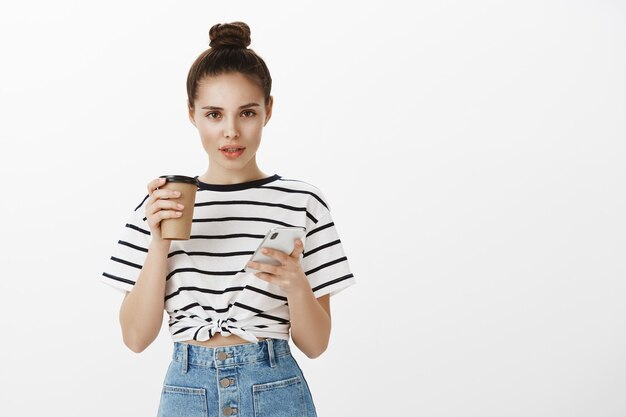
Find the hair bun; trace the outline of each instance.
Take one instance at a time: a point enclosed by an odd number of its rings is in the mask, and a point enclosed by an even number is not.
[[[251,42],[249,26],[243,22],[231,22],[233,23],[217,24],[213,25],[209,32],[210,42],[209,46],[212,48],[247,48]]]

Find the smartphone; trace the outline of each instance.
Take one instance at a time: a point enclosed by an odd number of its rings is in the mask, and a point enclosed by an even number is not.
[[[250,260],[251,261],[275,265],[281,264],[276,259],[261,253],[262,248],[269,248],[279,250],[287,254],[291,254],[295,246],[295,239],[303,239],[305,235],[305,228],[301,227],[276,227],[269,230],[255,251]],[[246,272],[257,272],[257,270],[246,266],[245,269]]]

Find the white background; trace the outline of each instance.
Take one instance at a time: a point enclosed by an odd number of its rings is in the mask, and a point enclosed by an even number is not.
[[[191,62],[208,46],[208,30],[213,23],[243,20],[252,27],[252,46],[267,62],[274,80],[275,107],[258,156],[262,170],[316,184],[328,198],[358,284],[332,298],[333,330],[329,350],[316,360],[296,355],[310,384],[320,416],[626,416],[626,163],[626,4],[620,1],[384,1],[221,1],[4,2],[0,9],[0,167],[2,178],[2,232],[0,416],[150,416],[156,414],[162,381],[171,355],[171,341],[165,325],[157,340],[138,356],[123,345],[118,322],[121,294],[97,281],[130,212],[140,201],[149,180],[163,174],[200,175],[208,164],[197,133],[186,117],[185,79]]]

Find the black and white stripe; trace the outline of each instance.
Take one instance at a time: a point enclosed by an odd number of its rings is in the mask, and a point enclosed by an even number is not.
[[[337,293],[355,282],[329,210],[328,204],[317,188],[302,181],[285,179],[275,175],[266,179],[231,185],[216,185],[201,183],[197,192],[190,240],[184,241],[172,241],[168,258],[168,273],[166,279],[165,308],[170,317],[169,326],[173,341],[206,340],[218,332],[235,334],[252,341],[256,337],[271,337],[289,339],[289,312],[286,295],[277,287],[243,271],[246,263],[267,231],[274,226],[298,226],[306,228],[305,247],[301,263],[316,297]],[[140,273],[147,254],[151,237],[145,216],[145,205],[149,196],[145,195],[130,215],[101,277],[102,281],[120,290],[131,291]]]

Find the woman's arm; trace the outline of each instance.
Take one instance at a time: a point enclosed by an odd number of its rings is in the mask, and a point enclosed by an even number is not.
[[[122,329],[124,343],[133,351],[139,353],[152,343],[158,335],[163,322],[166,282],[166,277],[168,270],[167,260],[171,241],[162,239],[161,232],[161,220],[168,218],[178,218],[184,208],[175,201],[169,200],[180,195],[179,191],[157,188],[165,183],[165,178],[157,178],[147,183],[149,198],[146,207],[146,215],[152,238],[149,245],[148,252],[139,276],[131,292],[126,294],[120,310],[120,322]]]
[[[155,239],[150,244],[147,256],[139,276],[131,292],[127,293],[122,303],[119,316],[125,345],[137,353],[141,352],[153,342],[158,335],[163,321],[165,288],[167,269],[167,259],[170,243],[169,241]]]
[[[331,329],[330,298],[328,294],[316,299],[309,287],[308,291],[304,290],[301,294],[294,294],[288,297],[291,327],[291,337],[298,348],[310,358],[315,358],[321,355],[327,348],[330,336]]]
[[[300,263],[300,256],[303,251],[303,243],[297,238],[294,251],[289,255],[277,250],[263,248],[263,253],[280,261],[281,265],[277,266],[255,262],[250,262],[248,266],[259,271],[255,275],[261,279],[279,286],[287,295],[290,314],[291,330],[291,335],[294,342],[301,351],[310,358],[315,358],[319,356],[326,350],[329,341],[331,328],[330,295],[325,295],[316,299]]]

